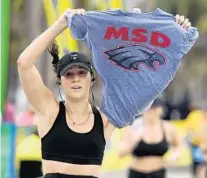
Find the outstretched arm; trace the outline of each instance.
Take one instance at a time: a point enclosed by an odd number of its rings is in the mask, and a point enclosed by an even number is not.
[[[66,15],[69,13],[76,13],[80,14],[83,12],[80,10],[66,10],[60,17],[56,22],[38,37],[24,50],[17,61],[19,75],[20,77],[21,84],[26,94],[29,101],[36,111],[37,113],[44,114],[52,108],[57,103],[55,98],[51,91],[45,86],[39,73],[36,67],[35,68],[35,64],[39,58],[47,48],[53,39],[54,39],[62,32],[67,28],[67,22]]]
[[[124,136],[123,137],[120,142],[119,146],[119,150],[118,151],[119,157],[123,157],[129,154],[131,154],[136,145],[140,139],[141,134],[140,133],[137,129],[136,132],[132,126],[129,126],[125,128]]]
[[[179,160],[181,156],[183,148],[183,142],[181,137],[176,129],[173,125],[169,124],[168,126],[168,130],[171,138],[171,142],[172,154],[171,154],[169,158],[168,156],[167,162],[171,163],[175,162]]]

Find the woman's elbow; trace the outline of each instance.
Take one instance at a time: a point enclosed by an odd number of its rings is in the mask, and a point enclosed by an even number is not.
[[[18,70],[27,69],[30,67],[31,67],[28,62],[28,58],[27,60],[24,56],[20,55],[17,61],[17,64]]]
[[[21,54],[17,60],[17,64],[18,68],[20,68],[24,66],[25,66],[25,60],[23,56],[22,58]]]
[[[122,148],[119,148],[118,152],[118,156],[121,158],[127,155],[127,151],[121,147]]]
[[[122,158],[126,156],[127,155],[123,153],[119,153],[118,156],[120,158]]]
[[[122,152],[118,152],[118,156],[119,158],[123,158],[125,156]]]

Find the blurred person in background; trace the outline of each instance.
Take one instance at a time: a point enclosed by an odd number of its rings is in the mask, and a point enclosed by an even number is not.
[[[196,178],[206,178],[206,163],[205,165],[206,160],[205,159],[207,151],[207,111],[205,110],[192,110],[186,119],[186,124],[187,132],[190,144],[192,156],[192,166],[193,174],[194,174]]]
[[[182,148],[182,142],[181,138],[176,131],[176,129],[167,121],[162,120],[163,111],[163,101],[156,99],[152,105],[151,108],[144,112],[140,119],[131,126],[126,129],[126,133],[123,139],[121,140],[119,148],[119,156],[122,157],[132,153],[133,158],[131,163],[128,177],[131,178],[165,178],[166,176],[166,171],[165,167],[169,164],[175,163],[179,158],[181,154]],[[171,145],[173,153],[167,159],[167,160],[162,157],[166,154],[169,149]]]
[[[30,105],[29,106],[25,112],[22,112],[17,115],[15,122],[17,126],[24,127],[32,126],[36,125],[37,119],[36,117],[34,108]]]
[[[39,177],[43,175],[42,170],[42,162],[41,157],[42,159],[41,152],[41,141],[38,134],[36,127],[37,119],[34,108],[30,105],[29,105],[27,110],[24,112],[19,113],[17,117],[16,118],[15,122],[18,128],[19,127],[23,128],[26,132],[26,137],[17,145],[16,156],[17,162],[19,169],[19,178],[35,178]],[[32,131],[34,126],[36,130],[31,132],[31,129]]]
[[[44,174],[42,173],[41,146],[41,141],[40,139],[37,131],[34,131],[23,139],[17,147],[16,154],[16,158],[19,169],[19,178],[35,178],[40,177]]]
[[[4,120],[3,121],[8,123],[12,123],[14,121],[15,115],[15,109],[13,104],[8,99],[5,105],[5,106]]]

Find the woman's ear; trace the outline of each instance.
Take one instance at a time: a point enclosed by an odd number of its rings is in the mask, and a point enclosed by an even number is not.
[[[94,73],[91,73],[91,85],[93,85],[96,81]]]
[[[91,79],[91,85],[90,86],[92,87],[94,83]]]
[[[95,77],[93,77],[91,81],[93,83],[97,82],[96,81]]]
[[[57,85],[61,85],[61,81],[59,77],[57,77],[56,83]]]

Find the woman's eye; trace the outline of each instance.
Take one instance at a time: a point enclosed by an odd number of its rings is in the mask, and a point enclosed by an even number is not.
[[[66,76],[72,76],[72,73],[68,73],[70,72],[66,73]]]
[[[85,75],[86,73],[86,71],[80,71],[79,74],[81,75]]]

